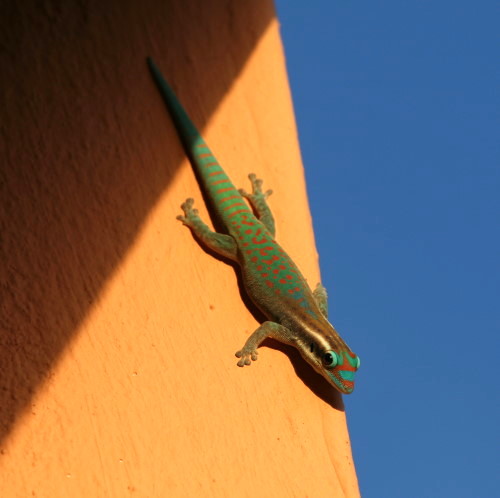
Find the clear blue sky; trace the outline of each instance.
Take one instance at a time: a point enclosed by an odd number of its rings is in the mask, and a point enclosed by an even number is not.
[[[500,17],[493,1],[466,2],[462,0],[429,1],[277,0],[323,277],[330,294],[331,320],[362,360],[354,394],[344,397],[360,486],[364,497],[389,498],[468,498],[500,496],[499,386],[500,326],[500,180],[498,74]]]

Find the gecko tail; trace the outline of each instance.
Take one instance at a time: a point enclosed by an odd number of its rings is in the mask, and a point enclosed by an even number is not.
[[[162,96],[186,152],[191,159],[191,163],[198,179],[204,191],[209,194],[210,199],[219,216],[227,225],[234,220],[233,216],[242,212],[251,213],[239,192],[235,187],[203,139],[173,91],[152,59],[148,57],[147,62],[155,82]]]
[[[175,93],[167,82],[151,57],[147,57],[147,63],[153,78],[157,86],[171,116],[185,148],[190,154],[194,153],[194,147],[201,137],[199,132],[189,117],[184,108],[179,101]]]

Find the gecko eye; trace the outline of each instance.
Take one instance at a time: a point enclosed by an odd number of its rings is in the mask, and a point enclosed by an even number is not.
[[[332,351],[327,351],[323,356],[323,365],[327,368],[331,368],[335,367],[338,363],[338,356],[336,352]]]

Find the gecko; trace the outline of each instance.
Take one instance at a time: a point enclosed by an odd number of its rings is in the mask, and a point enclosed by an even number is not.
[[[242,349],[236,352],[239,367],[249,366],[258,356],[257,348],[267,337],[295,347],[306,361],[335,388],[342,393],[349,394],[353,391],[355,374],[360,365],[360,359],[347,345],[328,320],[327,291],[320,282],[312,291],[297,266],[275,239],[275,222],[267,200],[272,191],[262,189],[263,182],[253,173],[248,176],[253,189],[251,193],[236,188],[207,145],[175,94],[152,59],[147,57],[147,63],[203,191],[226,233],[213,232],[201,219],[192,198],[188,198],[181,206],[184,215],[180,215],[176,218],[187,226],[204,246],[239,265],[245,290],[252,301],[267,319],[248,337]]]

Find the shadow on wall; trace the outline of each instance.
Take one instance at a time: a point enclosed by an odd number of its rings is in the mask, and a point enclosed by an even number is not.
[[[37,388],[51,373],[51,369],[101,291],[102,286],[126,253],[145,217],[172,179],[182,158],[176,135],[157,127],[147,112],[160,101],[145,64],[145,56],[152,55],[184,95],[196,95],[208,115],[194,117],[200,128],[238,75],[257,42],[275,15],[272,0],[244,2],[181,0],[149,0],[139,3],[125,0],[102,2],[84,1],[54,8],[52,2],[6,0],[0,9],[0,149],[2,153],[0,171],[0,251],[1,263],[0,332],[0,442],[8,435],[20,413],[27,409]],[[165,144],[175,139],[175,154],[165,155]],[[199,85],[204,79],[212,84]],[[161,142],[163,151],[156,150]]]

